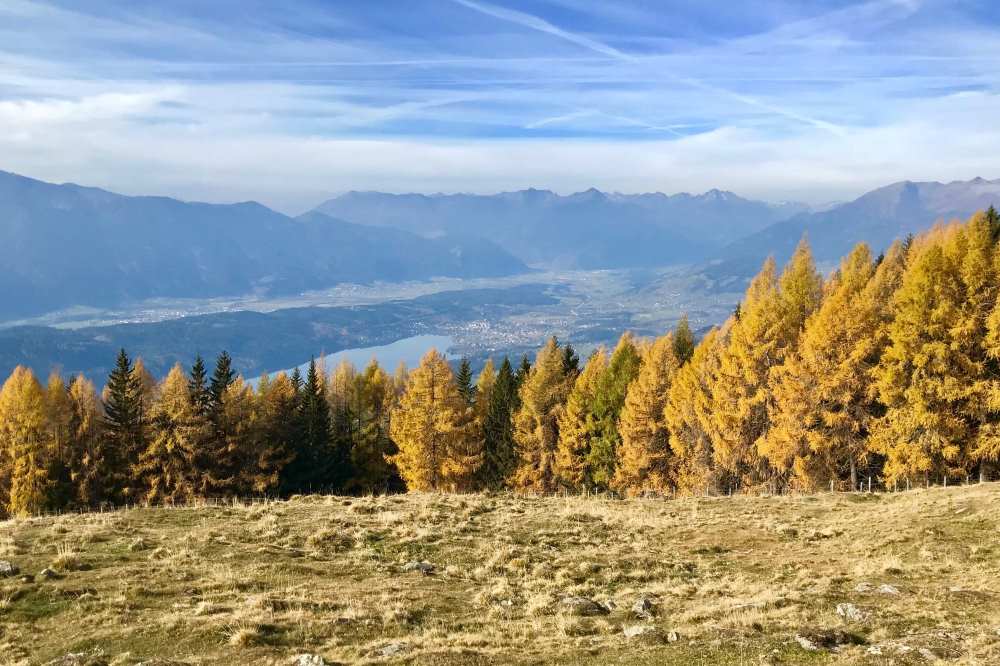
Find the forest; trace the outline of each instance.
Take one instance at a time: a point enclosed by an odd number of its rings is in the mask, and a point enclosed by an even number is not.
[[[644,340],[625,333],[613,349],[600,348],[583,361],[571,346],[550,338],[532,360],[488,362],[476,378],[465,360],[455,371],[441,354],[431,349],[416,368],[389,373],[374,361],[362,370],[343,363],[327,375],[322,358],[305,375],[280,373],[253,386],[237,374],[227,353],[220,354],[211,373],[200,358],[189,370],[176,365],[160,382],[122,349],[102,391],[82,376],[66,378],[54,372],[43,385],[28,367],[16,367],[0,391],[0,517],[133,504],[169,504],[230,497],[287,496],[312,492],[362,494],[410,491],[566,493],[606,493],[655,496],[905,488],[990,479],[1000,454],[1000,305],[998,299],[1000,218],[992,207],[964,222],[950,222],[893,244],[882,256],[860,243],[826,278],[818,271],[805,238],[780,274],[773,259],[766,261],[729,319],[697,340],[686,319],[659,339]]]

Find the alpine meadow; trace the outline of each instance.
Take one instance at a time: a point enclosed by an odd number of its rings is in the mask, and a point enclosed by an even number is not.
[[[836,666],[1000,665],[1000,131],[1000,7],[987,0],[761,0],[755,3],[563,0],[215,0],[0,0],[0,666],[338,666],[352,664],[430,666]]]

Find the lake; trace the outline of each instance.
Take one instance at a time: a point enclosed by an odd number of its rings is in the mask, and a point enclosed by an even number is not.
[[[330,372],[346,359],[361,371],[374,357],[381,367],[392,374],[401,361],[410,369],[417,366],[423,355],[431,348],[435,348],[449,359],[455,357],[447,351],[453,344],[452,337],[444,335],[424,334],[401,339],[386,345],[343,350],[325,356],[326,373]],[[304,378],[308,370],[309,361],[298,367]],[[254,378],[250,382],[255,385],[260,378]]]

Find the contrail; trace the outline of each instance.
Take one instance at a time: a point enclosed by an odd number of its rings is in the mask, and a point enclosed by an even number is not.
[[[601,54],[627,63],[638,64],[641,59],[624,52],[608,44],[564,30],[539,17],[522,12],[475,0],[451,0],[455,3],[483,14],[554,36]],[[752,97],[730,91],[693,78],[660,73],[674,81],[738,101],[744,104],[842,136],[846,134],[844,129],[832,123],[811,117],[763,102]]]

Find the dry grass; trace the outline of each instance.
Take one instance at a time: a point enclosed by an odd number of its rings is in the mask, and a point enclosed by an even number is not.
[[[0,664],[41,664],[76,653],[78,660],[57,663],[134,664],[154,658],[194,664],[289,664],[300,653],[320,654],[330,663],[486,664],[498,663],[763,664],[922,664],[938,658],[957,664],[1000,664],[1000,484],[886,494],[615,501],[599,498],[530,498],[422,494],[367,498],[313,497],[240,505],[134,510],[0,522],[0,559],[9,559],[35,580],[0,579]],[[426,560],[435,566],[431,575],[402,571],[406,562]],[[562,602],[567,595],[598,603],[588,613]],[[637,617],[630,609],[640,597],[651,600],[649,617]],[[861,621],[836,614],[838,604],[853,604]],[[45,566],[57,570],[58,577],[37,576]]]

